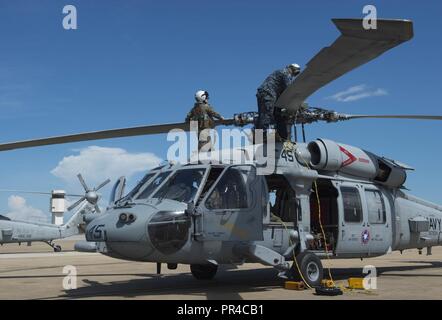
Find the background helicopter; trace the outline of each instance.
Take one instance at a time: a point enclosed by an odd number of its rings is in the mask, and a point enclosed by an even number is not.
[[[259,262],[273,266],[284,276],[289,276],[294,269],[309,286],[317,286],[324,277],[320,258],[354,257],[359,258],[381,255],[393,250],[427,247],[430,254],[432,245],[440,245],[442,207],[405,194],[402,190],[407,172],[411,167],[357,148],[325,139],[319,139],[308,143],[276,143],[275,150],[277,161],[273,175],[257,176],[255,163],[212,165],[208,164],[164,165],[149,172],[135,188],[122,198],[115,197],[113,205],[103,214],[88,221],[86,232],[87,241],[96,242],[96,249],[103,254],[122,259],[167,263],[169,268],[175,268],[178,263],[190,264],[193,275],[199,279],[209,279],[215,276],[218,264],[229,263]],[[390,49],[413,38],[412,21],[400,20],[378,20],[377,30],[364,30],[360,19],[333,19],[342,34],[331,46],[324,48],[308,63],[307,67],[277,101],[277,107],[284,109],[289,123],[302,125],[319,121],[332,122],[362,118],[420,119],[442,120],[442,116],[418,115],[349,115],[318,108],[308,108],[302,103],[315,91],[349,71],[375,58]],[[172,129],[188,129],[186,122],[100,131],[0,144],[0,151],[54,144],[138,135],[165,133]],[[254,123],[256,114],[244,113],[216,124],[241,126]],[[296,261],[292,269],[289,263],[290,259]],[[243,149],[244,153],[253,153],[252,149]]]
[[[19,243],[26,242],[29,246],[33,242],[42,242],[46,243],[53,248],[55,252],[60,252],[62,249],[60,245],[56,245],[53,241],[81,233],[84,229],[84,215],[101,212],[98,206],[99,197],[97,191],[111,181],[108,179],[95,188],[91,189],[88,188],[81,174],[77,174],[80,182],[85,190],[84,196],[76,195],[67,195],[70,196],[81,197],[77,201],[68,207],[67,210],[71,211],[77,208],[72,216],[66,224],[60,225],[56,223],[51,224],[12,219],[0,214],[0,244],[11,243]],[[61,204],[58,197],[52,197],[51,202],[52,208],[61,206],[62,208],[56,208],[55,213],[64,212],[64,197]],[[53,196],[54,193],[37,192],[29,191],[20,191],[14,190],[13,192],[44,194]]]

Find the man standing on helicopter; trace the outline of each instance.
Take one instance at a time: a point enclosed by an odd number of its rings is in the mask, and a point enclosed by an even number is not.
[[[279,110],[275,110],[275,104],[279,97],[290,84],[292,84],[295,78],[300,72],[300,66],[297,64],[289,64],[283,69],[274,71],[273,73],[269,75],[257,90],[257,95],[258,111],[259,117],[255,128],[268,130],[272,125],[276,125],[277,135],[284,140],[289,139],[286,121],[281,116]]]
[[[205,145],[211,142],[210,132],[204,129],[213,129],[215,126],[215,120],[222,120],[224,119],[220,114],[216,112],[208,102],[209,96],[209,92],[202,90],[200,90],[195,93],[195,99],[196,101],[193,108],[191,110],[187,115],[185,121],[187,122],[194,121],[198,121],[198,131],[199,135],[198,144],[198,151]]]

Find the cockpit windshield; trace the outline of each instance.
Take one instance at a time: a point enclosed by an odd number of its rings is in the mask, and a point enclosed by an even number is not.
[[[145,199],[149,197],[157,188],[158,186],[162,184],[163,181],[170,175],[172,171],[167,171],[159,174],[148,184],[142,192],[138,195],[137,200]]]
[[[154,194],[153,198],[169,199],[181,202],[188,203],[192,201],[195,197],[200,186],[206,169],[202,168],[196,169],[183,169],[176,171],[176,173],[168,179],[164,185]]]
[[[138,182],[136,186],[125,196],[116,202],[118,202],[119,203],[127,201],[133,198],[139,191],[143,185],[153,177],[156,173],[157,172],[150,172],[145,175],[140,182]]]

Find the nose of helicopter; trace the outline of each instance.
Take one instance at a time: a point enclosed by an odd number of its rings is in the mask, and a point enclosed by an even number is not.
[[[153,207],[137,205],[131,208],[124,208],[112,209],[97,217],[89,223],[86,229],[86,240],[105,244],[108,255],[115,255],[139,259],[148,255],[154,251],[167,255],[172,254],[176,252],[183,247],[189,238],[190,222],[190,218],[186,215],[184,210],[172,211],[174,210],[163,210]]]
[[[105,242],[137,242],[146,240],[146,226],[147,222],[155,212],[155,210],[143,210],[143,212],[139,212],[138,208],[136,207],[121,209],[111,209],[93,219],[88,225],[86,229],[86,237],[88,241]]]

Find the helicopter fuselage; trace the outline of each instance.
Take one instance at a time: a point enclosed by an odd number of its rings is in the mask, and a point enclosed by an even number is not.
[[[112,257],[129,260],[176,264],[239,264],[247,262],[257,262],[283,269],[282,262],[293,260],[294,256],[303,251],[314,252],[318,257],[345,258],[363,258],[379,256],[395,250],[430,248],[441,244],[442,207],[405,194],[399,185],[392,187],[386,184],[406,179],[389,179],[388,174],[398,175],[397,171],[404,169],[399,165],[394,165],[388,173],[380,172],[384,159],[356,148],[340,144],[345,166],[335,164],[338,168],[331,170],[319,170],[312,167],[319,161],[312,144],[301,144],[289,146],[278,144],[276,150],[277,158],[275,172],[270,175],[257,175],[255,164],[192,164],[162,167],[150,171],[139,185],[124,198],[116,201],[115,205],[89,223],[86,232],[87,241],[97,242],[97,251]],[[347,173],[364,172],[363,165],[372,171],[372,177],[358,177]],[[347,158],[353,159],[353,155],[363,160],[358,163],[348,164]],[[301,157],[310,152],[308,163]],[[381,178],[385,183],[375,181]]]

